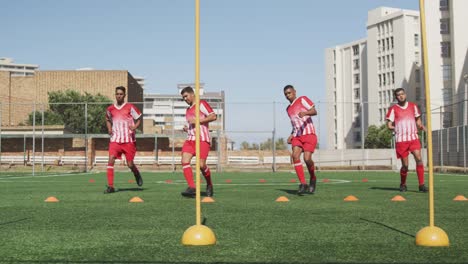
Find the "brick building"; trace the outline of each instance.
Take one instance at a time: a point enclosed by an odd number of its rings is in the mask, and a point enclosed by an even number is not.
[[[114,99],[115,86],[123,86],[127,88],[127,100],[130,102],[143,102],[143,89],[129,72],[124,70],[93,70],[79,71],[71,70],[69,71],[36,71],[34,76],[16,76],[6,71],[0,71],[0,84],[1,122],[2,126],[16,126],[25,122],[29,115],[34,110],[34,102],[46,105],[48,101],[48,92],[54,91],[75,90],[81,93],[87,92],[91,94],[95,94],[99,93],[112,99]],[[40,111],[42,106],[36,105],[36,110]],[[137,104],[138,107],[143,111],[143,105]]]

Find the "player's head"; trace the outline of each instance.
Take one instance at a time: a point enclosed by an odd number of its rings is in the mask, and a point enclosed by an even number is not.
[[[126,95],[126,88],[122,86],[119,86],[115,88],[115,97],[118,104],[119,104],[123,103]]]
[[[402,103],[406,102],[406,93],[404,89],[402,88],[398,88],[394,90],[394,95],[396,99],[399,102],[397,103]]]
[[[181,95],[183,99],[187,104],[192,105],[195,97],[194,91],[192,87],[188,86],[181,90]]]
[[[286,98],[288,100],[291,102],[293,102],[296,98],[296,92],[295,88],[291,85],[286,85],[283,90]]]

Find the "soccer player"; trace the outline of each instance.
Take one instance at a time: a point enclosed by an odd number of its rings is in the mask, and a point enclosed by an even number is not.
[[[108,186],[104,193],[111,193],[115,192],[114,183],[114,167],[115,159],[121,159],[121,155],[124,154],[126,158],[128,166],[134,175],[138,186],[143,186],[143,181],[139,171],[133,162],[136,152],[136,143],[135,130],[140,126],[142,114],[138,108],[131,104],[125,102],[126,90],[123,86],[115,87],[115,93],[116,103],[108,107],[106,113],[106,123],[109,135],[110,135],[109,152],[109,159],[107,169],[107,174]]]
[[[400,191],[403,192],[407,191],[406,181],[408,170],[408,159],[409,153],[412,153],[416,162],[416,170],[419,183],[419,191],[424,193],[428,191],[424,183],[424,166],[421,157],[421,146],[418,135],[418,130],[425,130],[421,120],[421,115],[417,105],[406,100],[406,94],[404,88],[399,88],[393,92],[398,104],[391,106],[386,115],[387,127],[394,132],[396,144],[396,154],[398,159],[401,159],[402,163],[400,171]]]
[[[188,86],[181,90],[181,95],[183,99],[189,106],[186,111],[186,120],[188,124],[184,128],[188,135],[186,140],[182,148],[181,160],[184,176],[187,182],[188,187],[185,191],[181,192],[181,195],[187,197],[195,197],[196,192],[192,169],[190,164],[192,157],[196,155],[195,114],[196,116],[195,107],[195,95],[192,87]],[[214,194],[210,170],[205,163],[209,153],[210,146],[209,123],[217,119],[216,115],[209,104],[205,100],[200,100],[200,121],[199,119],[200,127],[200,169],[207,183],[206,192],[206,196],[210,197]]]
[[[312,119],[312,116],[318,115],[314,104],[310,99],[305,96],[297,97],[295,88],[291,85],[284,86],[284,94],[286,98],[290,103],[286,110],[291,122],[293,128],[291,134],[287,140],[288,144],[292,144],[292,154],[291,156],[296,173],[300,182],[299,189],[297,193],[301,195],[307,192],[312,194],[315,193],[317,177],[316,178],[314,163],[312,159],[312,155],[315,150],[317,142],[316,134]],[[307,185],[302,164],[300,160],[300,154],[304,152],[303,157],[310,175],[310,185]]]

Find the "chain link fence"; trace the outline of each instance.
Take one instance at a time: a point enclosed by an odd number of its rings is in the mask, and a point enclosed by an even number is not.
[[[60,104],[2,103],[0,117],[1,122],[0,141],[0,174],[4,175],[90,172],[104,169],[107,164],[109,138],[105,124],[105,110],[109,103],[66,103]],[[287,101],[283,102],[210,102],[219,119],[210,125],[212,139],[211,150],[207,163],[218,171],[239,170],[253,171],[258,170],[269,171],[292,170],[290,158],[290,146],[286,142],[291,132],[291,124],[286,113]],[[384,138],[387,148],[362,148],[372,122],[368,115],[369,108],[362,104],[342,104],[338,106],[316,101],[318,115],[313,118],[317,131],[319,143],[313,158],[318,169],[343,170],[343,169],[396,170],[400,165],[395,156],[393,138]],[[178,100],[168,102],[169,108],[160,108],[156,103],[140,102],[134,103],[143,110],[144,115],[143,124],[137,134],[137,154],[134,162],[143,170],[150,171],[180,171],[180,152],[186,136],[182,129],[185,124],[185,102]],[[433,135],[434,155],[434,164],[441,167],[448,166],[459,167],[466,171],[467,139],[467,125],[434,131]],[[328,115],[329,110],[335,107],[344,114],[336,117]],[[116,168],[126,170],[126,162],[124,158]],[[380,122],[384,111],[373,118]],[[340,141],[343,148],[335,148]],[[420,138],[425,148],[425,137]],[[412,160],[409,167],[415,167]],[[424,150],[423,159],[427,156]],[[339,131],[334,130],[338,125]]]

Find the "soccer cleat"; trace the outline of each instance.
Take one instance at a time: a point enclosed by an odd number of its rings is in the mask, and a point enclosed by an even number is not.
[[[297,192],[298,195],[301,195],[307,192],[308,186],[307,184],[301,184],[300,183],[299,188]]]
[[[208,197],[212,197],[214,193],[213,189],[213,185],[207,185],[206,190],[206,196]]]
[[[428,192],[428,190],[424,184],[420,185],[419,186],[419,192],[423,192],[424,193]]]
[[[114,193],[115,191],[114,187],[108,186],[106,190],[105,189],[104,194]]]
[[[406,192],[407,191],[407,187],[406,184],[400,184],[400,190],[399,188],[400,192]]]
[[[138,171],[139,172],[134,175],[135,177],[135,178],[137,185],[141,187],[143,184],[143,182],[140,172]]]
[[[185,191],[181,192],[181,194],[182,196],[191,198],[195,197],[196,193],[196,189],[194,188],[192,188],[188,187]]]
[[[309,194],[314,194],[316,190],[316,180],[311,180],[310,183],[308,191]]]

